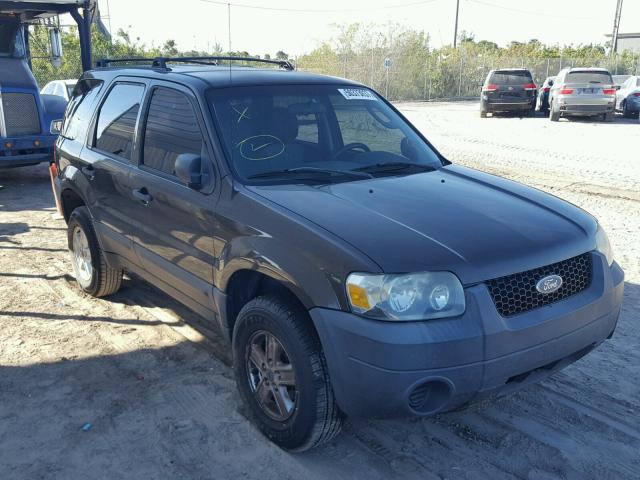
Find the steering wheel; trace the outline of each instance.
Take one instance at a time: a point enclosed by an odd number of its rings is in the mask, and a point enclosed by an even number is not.
[[[346,145],[345,145],[341,148],[334,154],[334,158],[336,158],[348,151],[358,149],[363,151],[364,152],[369,152],[371,151],[369,147],[365,144],[357,142],[353,142],[355,143],[350,143]]]

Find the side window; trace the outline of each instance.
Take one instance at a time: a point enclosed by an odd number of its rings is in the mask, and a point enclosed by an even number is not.
[[[383,115],[379,112],[376,114],[382,118],[378,119],[369,110],[362,105],[358,105],[350,106],[333,96],[332,100],[336,99],[335,112],[339,125],[344,145],[352,143],[364,143],[372,150],[382,151],[402,155],[401,142],[405,136],[399,129],[386,126],[379,120],[389,120],[381,116]]]
[[[130,161],[133,147],[134,135],[137,117],[144,92],[144,86],[139,84],[117,83],[108,94],[99,111],[94,146],[98,149]]]
[[[144,136],[143,155],[143,164],[149,168],[162,172],[169,175],[174,175],[174,169],[177,156],[181,154],[189,154],[202,155],[203,139],[193,107],[187,96],[176,90],[165,88],[157,88],[153,92],[149,107]]]
[[[101,89],[103,82],[94,80],[84,80],[79,82],[69,103],[66,110],[64,123],[61,135],[65,138],[76,140],[80,140],[86,133],[86,129],[89,124],[93,110],[93,104]]]
[[[316,114],[297,114],[298,128],[298,134],[296,138],[298,140],[318,144],[319,140],[319,133],[318,122]]]

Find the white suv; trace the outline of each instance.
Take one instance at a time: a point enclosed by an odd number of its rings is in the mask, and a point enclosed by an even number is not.
[[[616,88],[609,71],[601,68],[567,68],[560,71],[550,92],[549,104],[550,103],[549,117],[551,121],[558,121],[561,116],[600,116],[605,121],[612,121],[614,112]]]

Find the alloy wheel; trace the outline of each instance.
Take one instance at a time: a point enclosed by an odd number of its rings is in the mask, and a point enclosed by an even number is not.
[[[272,419],[280,422],[285,421],[291,417],[295,411],[298,398],[295,370],[289,356],[281,343],[272,333],[262,330],[252,335],[247,345],[246,354],[246,367],[250,389],[261,408]]]

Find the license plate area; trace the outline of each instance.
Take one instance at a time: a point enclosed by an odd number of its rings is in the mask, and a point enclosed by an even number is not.
[[[601,89],[599,88],[581,88],[579,89],[578,90],[578,94],[597,94],[601,93]]]

